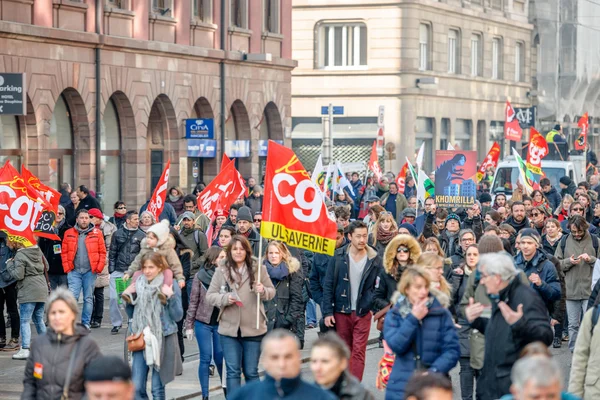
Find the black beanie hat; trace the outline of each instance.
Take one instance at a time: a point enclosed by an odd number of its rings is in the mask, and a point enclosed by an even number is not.
[[[559,182],[567,186],[568,186],[572,183],[571,179],[567,176],[564,176],[559,179]]]
[[[124,381],[126,382],[131,380],[131,370],[128,364],[124,362],[123,357],[109,356],[101,356],[96,358],[88,364],[84,371],[84,377],[85,381],[95,382],[116,381]]]
[[[238,209],[237,221],[248,221],[252,223],[253,222],[253,218],[252,213],[249,207],[245,206],[242,207]]]
[[[530,238],[539,246],[541,242],[541,237],[539,233],[534,229],[530,228],[527,228],[520,230],[518,234],[520,235],[522,239],[528,237],[526,238]]]
[[[484,193],[480,195],[479,202],[482,203],[491,202],[492,200],[492,198],[490,194],[488,193]]]

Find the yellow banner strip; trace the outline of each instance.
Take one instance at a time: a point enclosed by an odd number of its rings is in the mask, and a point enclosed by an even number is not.
[[[276,240],[283,242],[291,246],[307,250],[318,253],[326,254],[332,256],[334,253],[336,246],[336,240],[315,235],[287,228],[283,225],[275,222],[263,220],[261,224],[261,234],[264,238]]]

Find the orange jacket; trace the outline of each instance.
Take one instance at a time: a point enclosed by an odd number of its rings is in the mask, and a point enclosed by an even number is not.
[[[93,228],[87,235],[85,239],[85,243],[91,267],[91,271],[94,273],[99,273],[103,270],[106,260],[106,249],[102,231],[97,228]],[[68,273],[74,270],[74,262],[77,251],[79,233],[76,228],[71,228],[65,232],[62,244],[61,255],[64,273]]]

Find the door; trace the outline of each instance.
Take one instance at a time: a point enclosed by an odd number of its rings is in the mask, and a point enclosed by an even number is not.
[[[162,174],[163,170],[163,150],[151,150],[151,182],[150,191],[149,195],[151,195],[158,183]]]

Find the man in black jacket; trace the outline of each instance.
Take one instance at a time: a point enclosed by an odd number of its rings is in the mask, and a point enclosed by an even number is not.
[[[484,315],[484,306],[480,303],[475,303],[473,298],[469,298],[469,304],[464,311],[471,327],[485,334],[485,357],[481,376],[477,383],[477,398],[486,399],[497,399],[510,392],[511,379],[510,375],[512,366],[517,360],[523,348],[529,343],[540,341],[548,346],[552,343],[554,335],[550,323],[550,319],[545,304],[535,290],[516,279],[517,271],[510,255],[499,253],[489,253],[482,256],[479,260],[478,270],[481,276],[480,282],[485,288],[492,301],[491,311]]]
[[[335,326],[337,333],[348,345],[351,350],[351,356],[349,370],[357,379],[362,380],[365,363],[366,346],[370,330],[372,314],[371,310],[377,279],[382,269],[382,262],[376,251],[367,245],[368,229],[362,221],[354,221],[348,226],[347,233],[351,244],[336,251],[329,263],[325,280],[323,294],[323,314],[325,318],[325,325],[329,327]]]
[[[524,203],[519,201],[514,201],[511,207],[511,216],[504,222],[513,227],[517,233],[522,229],[530,227],[530,222],[526,215],[526,211]]]
[[[77,189],[77,196],[79,197],[80,201],[75,211],[77,212],[82,209],[88,210],[95,208],[102,210],[100,204],[97,199],[90,195],[89,189],[84,185],[80,185]]]
[[[109,283],[110,293],[110,318],[113,327],[110,334],[118,334],[119,330],[122,325],[122,316],[118,304],[118,299],[116,291],[116,278],[122,278],[130,265],[141,250],[140,244],[145,237],[145,233],[139,227],[139,216],[136,210],[131,210],[126,213],[126,220],[124,225],[113,235],[111,245],[109,251],[109,267],[110,279]]]

